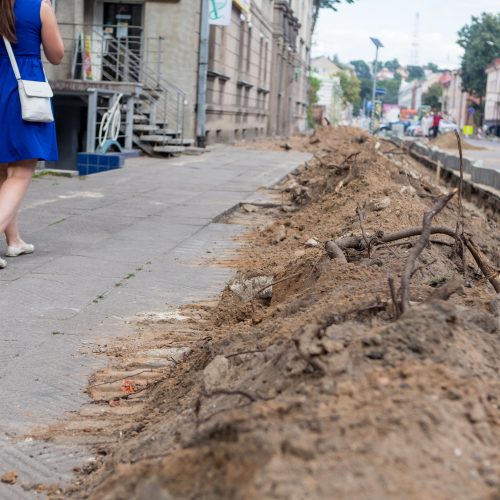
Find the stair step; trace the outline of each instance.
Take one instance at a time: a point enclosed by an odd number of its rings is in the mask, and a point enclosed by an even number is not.
[[[155,153],[159,153],[178,154],[182,153],[185,151],[185,147],[181,146],[170,146],[166,145],[168,146],[157,146],[153,148]]]
[[[134,115],[133,119],[134,123],[149,123],[149,120],[147,116],[140,114],[134,114]]]
[[[171,130],[166,130],[164,134],[159,135],[159,134],[144,135],[140,136],[141,141],[148,142],[165,144],[173,139],[171,138],[174,137],[179,134],[178,133],[178,132]]]
[[[157,132],[159,135],[162,131],[162,129],[156,125],[142,124],[135,124],[134,122],[133,130],[139,132]]]
[[[175,139],[170,139],[166,141],[166,144],[171,145],[181,145],[186,147],[190,147],[193,146],[194,142],[194,139],[183,139],[181,140],[177,139],[173,138]]]

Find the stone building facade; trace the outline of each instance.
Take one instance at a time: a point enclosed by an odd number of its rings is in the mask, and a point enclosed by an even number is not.
[[[293,0],[292,4],[281,0],[252,0],[248,12],[242,9],[239,3],[233,2],[231,25],[226,27],[211,25],[207,101],[207,143],[226,142],[242,139],[251,139],[267,135],[285,135],[305,130],[307,124],[308,76],[310,57],[311,26],[309,13],[312,6],[311,0]],[[292,7],[295,2],[297,11]]]
[[[500,57],[492,62],[493,63],[486,68],[487,80],[487,84],[485,102],[485,111],[484,124],[488,127],[491,134],[500,137]]]

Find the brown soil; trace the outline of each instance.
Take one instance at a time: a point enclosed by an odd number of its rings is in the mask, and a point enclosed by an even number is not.
[[[418,269],[411,281],[411,309],[397,319],[387,283],[391,276],[397,286],[416,237],[371,247],[371,252],[346,249],[347,264],[327,256],[323,248],[324,241],[362,234],[356,209],[360,207],[367,239],[421,224],[422,216],[443,190],[430,182],[427,171],[389,143],[378,141],[353,128],[318,130],[312,138],[298,138],[293,147],[315,151],[315,157],[286,179],[276,191],[276,207],[244,206],[224,222],[248,224],[251,231],[244,239],[245,246],[233,261],[240,279],[261,276],[273,277],[272,295],[256,288],[253,300],[242,301],[228,286],[217,302],[183,309],[186,319],[146,319],[138,323],[138,335],[102,349],[113,360],[110,367],[95,375],[88,390],[95,402],[51,436],[93,442],[99,460],[83,470],[64,498],[125,499],[307,499],[500,499],[500,344],[499,299],[468,253],[462,261],[452,237],[434,234],[417,262]],[[500,232],[497,224],[472,206],[465,206],[465,228],[492,266],[500,266]],[[456,196],[435,219],[434,224],[455,229],[459,210]],[[446,301],[431,297],[454,278],[463,279],[463,286]]]
[[[454,133],[446,133],[431,141],[431,144],[440,148],[447,149],[457,149],[457,141],[456,137]],[[486,148],[475,146],[467,142],[466,140],[462,139],[462,148],[465,150],[482,150]]]

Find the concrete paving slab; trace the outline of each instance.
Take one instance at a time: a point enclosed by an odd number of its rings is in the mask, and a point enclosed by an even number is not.
[[[0,410],[0,470],[13,469],[19,471],[21,482],[40,481],[47,483],[68,480],[74,465],[88,459],[89,451],[70,443],[60,445],[33,442],[28,447],[23,437],[31,428],[54,422],[87,401],[84,391],[90,373],[106,361],[93,355],[93,348],[118,336],[134,334],[134,323],[129,320],[144,312],[161,311],[217,294],[233,274],[233,270],[209,264],[210,259],[223,256],[238,245],[234,238],[245,228],[211,222],[214,218],[239,203],[256,198],[258,188],[272,185],[311,155],[293,152],[257,152],[224,147],[202,157],[178,158],[170,160],[140,158],[128,161],[126,168],[85,178],[43,178],[35,180],[21,215],[25,238],[36,245],[36,254],[8,260],[9,268],[0,272],[0,316],[0,384],[5,389]],[[0,498],[34,498],[33,493],[0,484]]]

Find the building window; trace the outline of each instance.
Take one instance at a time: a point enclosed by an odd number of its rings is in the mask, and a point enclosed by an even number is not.
[[[245,41],[245,22],[244,20],[240,20],[239,38],[239,42],[238,65],[238,71],[240,76],[243,70],[244,55]]]
[[[248,28],[247,41],[246,62],[246,73],[248,74],[250,73],[251,65],[251,60],[252,40],[252,28],[249,24]]]

